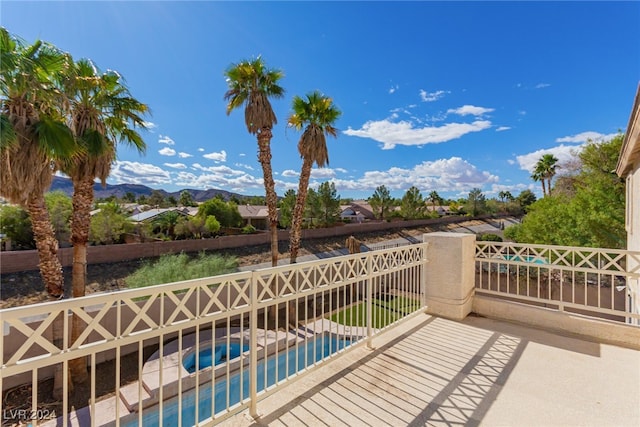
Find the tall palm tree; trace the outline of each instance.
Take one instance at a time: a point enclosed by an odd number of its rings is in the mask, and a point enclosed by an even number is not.
[[[95,178],[99,178],[104,185],[115,159],[117,143],[124,143],[134,147],[140,152],[144,152],[146,145],[136,129],[145,127],[142,115],[148,112],[148,107],[131,96],[120,75],[113,71],[101,73],[90,60],[83,59],[76,62],[62,79],[61,83],[70,105],[69,109],[71,126],[79,149],[78,154],[61,162],[59,166],[71,178],[74,188],[72,199],[73,209],[71,221],[71,241],[73,245],[72,294],[74,298],[84,296],[86,285],[87,247],[94,194],[93,190]],[[83,382],[87,377],[86,366],[82,358],[71,364],[72,376],[75,382]],[[72,339],[78,338],[81,328],[80,319],[74,316],[72,331]]]
[[[302,222],[311,171],[314,162],[319,167],[323,167],[329,163],[329,158],[325,135],[337,136],[337,129],[332,126],[342,113],[333,103],[332,99],[324,95],[317,90],[306,95],[306,100],[298,96],[293,97],[292,107],[293,111],[288,120],[288,124],[298,130],[305,128],[298,144],[298,150],[303,160],[300,177],[298,190],[292,218],[292,223],[290,239],[290,262],[295,264],[300,246]]]
[[[542,168],[537,164],[531,176],[531,177],[535,182],[540,181],[542,186],[543,193],[543,197],[547,196],[546,195],[546,191],[544,175],[542,171]]]
[[[44,201],[44,194],[50,186],[54,171],[54,163],[73,154],[75,147],[70,129],[66,125],[58,107],[62,98],[51,77],[65,70],[70,59],[51,45],[38,41],[30,45],[12,37],[5,28],[0,28],[0,88],[2,96],[0,102],[2,135],[0,141],[0,194],[12,202],[23,206],[29,214],[39,257],[39,269],[49,296],[53,299],[59,299],[64,293],[62,269],[57,255],[58,245]]]
[[[557,165],[558,159],[552,154],[544,154],[540,160],[544,178],[547,180],[547,194],[551,196],[551,185],[552,179],[555,175],[557,170]]]
[[[557,165],[558,159],[552,154],[544,154],[538,161],[535,166],[534,171],[531,177],[535,181],[540,181],[542,185],[543,191],[543,196],[551,195],[551,183],[552,179],[555,175],[557,170]],[[547,186],[545,189],[545,180],[547,182]]]
[[[268,68],[262,58],[258,58],[250,60],[244,60],[236,64],[232,64],[225,72],[228,88],[223,98],[227,101],[226,111],[228,116],[234,109],[245,106],[245,124],[249,133],[257,136],[258,150],[258,159],[262,166],[271,237],[272,266],[276,266],[278,261],[278,225],[277,198],[271,164],[271,150],[270,146],[273,125],[277,123],[277,119],[268,98],[283,98],[284,90],[278,83],[284,76],[283,71]]]

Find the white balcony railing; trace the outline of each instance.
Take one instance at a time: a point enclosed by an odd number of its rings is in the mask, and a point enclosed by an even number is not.
[[[67,426],[76,417],[81,425],[190,425],[218,421],[246,407],[255,415],[257,399],[276,391],[282,385],[334,357],[358,345],[365,345],[377,333],[424,308],[424,270],[426,263],[426,243],[409,246],[182,282],[94,295],[81,298],[0,310],[0,324],[3,334],[0,340],[0,385],[3,395],[0,411],[8,422],[56,423]],[[85,359],[90,367],[88,383],[72,391],[69,370],[70,360]],[[52,378],[57,376],[62,388],[62,398],[52,398]],[[74,317],[79,320],[81,333],[75,340],[71,331]]]
[[[610,249],[521,244],[497,242],[476,242],[476,293],[488,295],[564,311],[633,324],[640,324],[640,315],[637,310],[637,284],[640,277],[640,252]]]

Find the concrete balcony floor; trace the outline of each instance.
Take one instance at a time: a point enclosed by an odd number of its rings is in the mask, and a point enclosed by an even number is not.
[[[237,426],[262,425],[279,426],[405,426],[431,425],[462,426],[640,426],[640,351],[582,340],[516,324],[469,316],[462,323],[421,314],[374,339],[374,351],[361,347],[296,381],[258,403],[259,420],[252,420],[246,411],[224,421],[222,425]]]

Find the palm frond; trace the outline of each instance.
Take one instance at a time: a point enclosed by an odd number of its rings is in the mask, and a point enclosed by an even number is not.
[[[40,118],[39,122],[35,124],[35,131],[40,149],[44,152],[48,154],[50,158],[54,160],[67,158],[72,156],[76,152],[77,148],[72,132],[66,124],[60,121],[45,116]]]
[[[18,143],[18,139],[15,130],[10,121],[7,115],[3,114],[0,117],[0,150],[4,150],[9,148],[13,146]]]

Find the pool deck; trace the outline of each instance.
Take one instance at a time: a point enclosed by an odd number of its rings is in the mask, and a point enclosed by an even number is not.
[[[375,338],[373,351],[361,346],[258,402],[259,420],[252,420],[246,410],[224,421],[223,426],[355,426],[481,425],[486,426],[640,426],[640,351],[582,340],[516,324],[470,316],[461,323],[421,314],[394,329]]]

